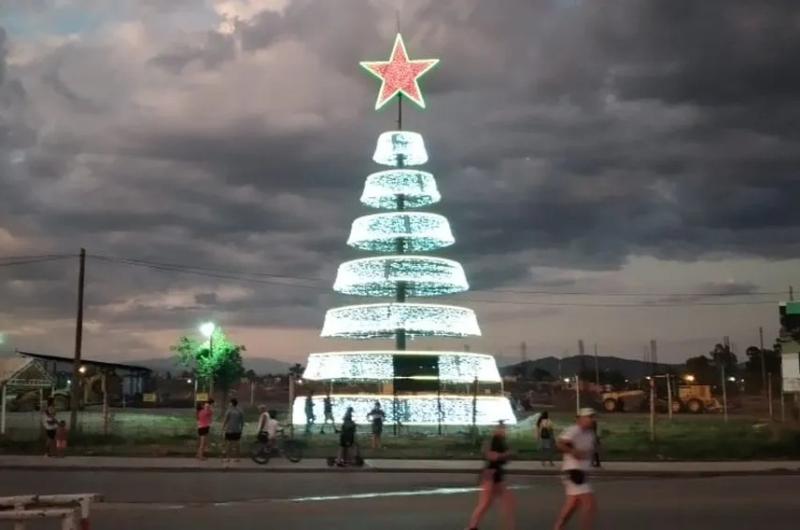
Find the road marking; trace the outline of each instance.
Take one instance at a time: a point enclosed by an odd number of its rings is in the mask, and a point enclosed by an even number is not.
[[[378,492],[338,495],[297,497],[283,500],[286,502],[312,502],[342,500],[355,499],[367,499],[393,497],[426,496],[429,495],[453,495],[465,493],[478,492],[482,488],[474,487],[445,487],[441,488],[422,490]],[[511,486],[507,489],[527,489],[529,486]]]

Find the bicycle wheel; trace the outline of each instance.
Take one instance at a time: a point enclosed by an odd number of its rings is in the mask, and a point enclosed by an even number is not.
[[[257,442],[253,447],[251,451],[251,459],[256,463],[260,465],[264,465],[268,463],[270,459],[270,453],[263,443]]]
[[[301,461],[303,456],[303,452],[302,447],[298,442],[291,440],[286,440],[283,445],[283,452],[286,457],[289,461],[293,463],[297,463]]]

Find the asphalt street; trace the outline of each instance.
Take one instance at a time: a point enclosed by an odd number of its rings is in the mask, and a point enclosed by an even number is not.
[[[94,492],[104,494],[106,501],[93,511],[92,526],[96,529],[134,530],[190,528],[194,530],[287,528],[291,529],[377,529],[384,530],[463,529],[476,497],[476,477],[463,474],[356,473],[345,470],[317,473],[271,473],[113,472],[2,470],[0,474],[0,496],[30,493]],[[800,489],[800,476],[752,476],[715,478],[606,479],[595,482],[601,509],[597,529],[707,530],[800,529],[797,494]],[[563,496],[558,478],[511,476],[518,503],[518,529],[550,529]],[[493,512],[482,528],[500,528],[498,515]],[[38,523],[29,528],[56,528],[55,523]]]

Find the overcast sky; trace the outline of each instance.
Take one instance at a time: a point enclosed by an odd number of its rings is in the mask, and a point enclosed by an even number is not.
[[[395,109],[373,111],[378,83],[359,68],[358,61],[387,59],[396,29],[396,8],[410,57],[440,57],[440,65],[422,79],[427,111],[407,110],[404,126],[424,134],[443,200],[435,209],[449,217],[457,242],[444,254],[462,262],[474,291],[448,300],[476,309],[484,337],[468,341],[472,349],[517,359],[524,340],[530,356],[575,354],[579,338],[605,352],[639,359],[650,338],[658,340],[660,360],[678,360],[707,351],[726,334],[742,350],[758,341],[758,327],[763,325],[770,345],[777,330],[777,302],[800,276],[799,193],[800,170],[800,9],[795,1],[385,0],[2,0],[0,22],[0,256],[75,254],[82,245],[90,254],[175,263],[226,271],[222,279],[88,259],[85,356],[108,361],[164,356],[175,339],[208,318],[219,322],[254,355],[302,362],[309,352],[386,346],[382,344],[323,340],[318,337],[326,308],[350,302],[330,291],[339,262],[360,255],[345,245],[353,218],[370,212],[358,202],[365,176],[379,169],[370,159],[378,134],[392,128]],[[77,258],[49,262],[0,267],[0,325],[6,348],[72,354]],[[462,349],[464,340],[420,342],[420,348]]]

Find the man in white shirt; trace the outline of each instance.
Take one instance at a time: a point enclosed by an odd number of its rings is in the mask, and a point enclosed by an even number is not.
[[[590,530],[594,523],[597,507],[592,488],[588,481],[587,473],[591,465],[591,458],[596,446],[595,434],[592,428],[596,411],[590,408],[584,408],[579,411],[576,424],[564,431],[558,438],[557,447],[563,454],[562,470],[564,475],[563,481],[567,498],[555,525],[555,530],[562,530],[577,508],[580,512],[581,530]]]

